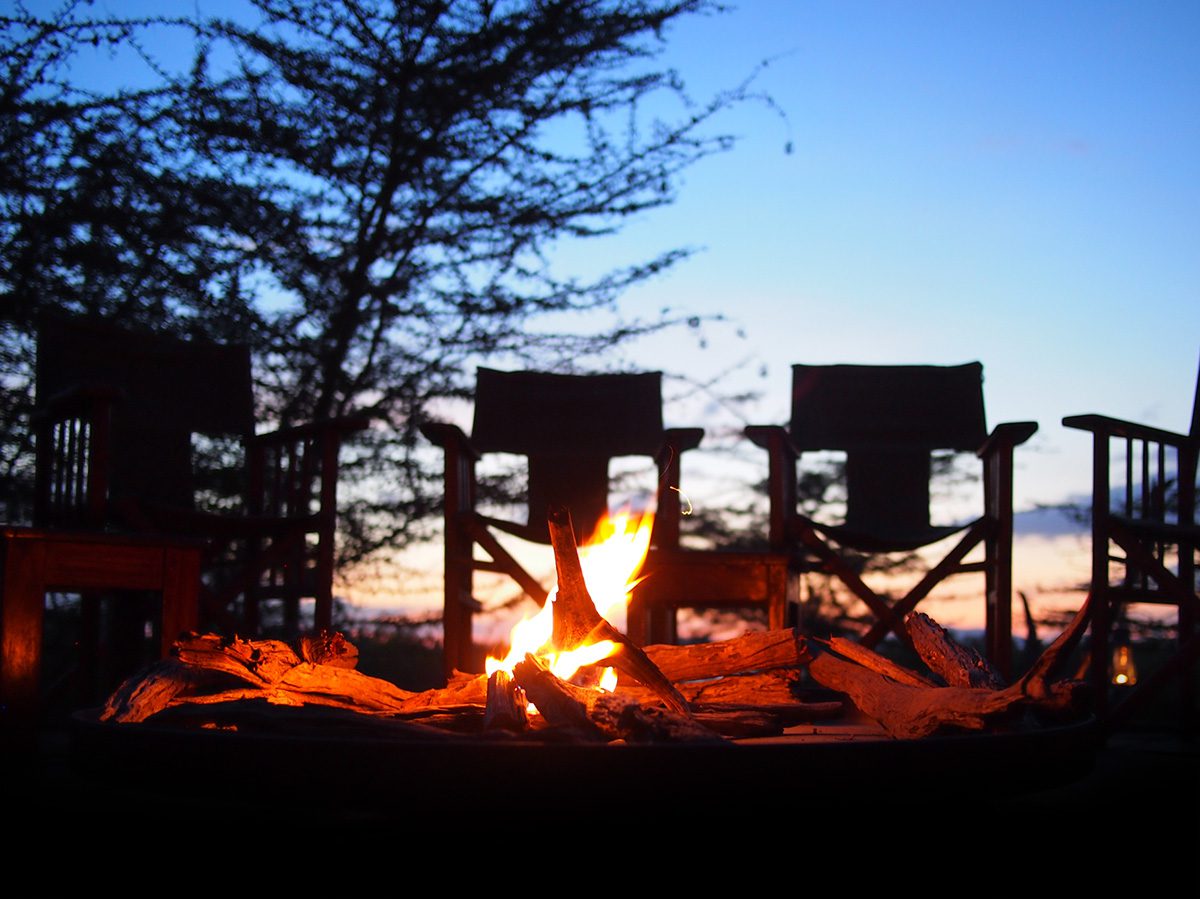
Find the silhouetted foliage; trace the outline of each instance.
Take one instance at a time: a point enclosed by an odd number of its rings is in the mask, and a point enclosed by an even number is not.
[[[614,302],[624,288],[657,274],[688,255],[678,248],[584,279],[557,270],[551,255],[557,240],[608,235],[630,217],[672,202],[682,170],[732,142],[708,129],[718,112],[751,96],[748,83],[701,104],[690,102],[676,74],[654,67],[668,25],[684,16],[713,11],[708,0],[332,0],[248,0],[245,17],[132,20],[105,17],[73,2],[53,16],[18,10],[0,19],[0,296],[3,302],[3,460],[8,518],[13,520],[29,470],[30,371],[36,315],[50,308],[253,346],[261,421],[278,425],[353,412],[370,414],[375,424],[344,453],[345,562],[417,538],[438,505],[437,458],[424,453],[417,427],[440,400],[468,396],[476,363],[564,368],[677,319],[669,309],[619,322]],[[81,62],[107,54],[124,80],[111,88],[79,78]],[[609,312],[608,324],[576,334],[572,312]],[[192,48],[186,64],[156,49],[165,35]]]

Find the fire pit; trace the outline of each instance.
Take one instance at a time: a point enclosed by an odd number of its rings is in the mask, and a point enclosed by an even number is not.
[[[565,804],[584,794],[596,798],[636,797],[660,814],[682,816],[718,806],[726,813],[766,805],[799,808],[815,803],[924,803],[941,796],[969,796],[975,803],[1067,783],[1085,775],[1092,765],[1098,736],[1090,720],[1036,730],[895,740],[867,719],[852,712],[837,720],[793,727],[778,737],[739,738],[730,745],[661,743],[636,745],[483,741],[464,734],[433,742],[392,735],[354,733],[337,714],[309,711],[302,725],[290,728],[276,718],[259,728],[244,725],[235,733],[169,720],[122,727],[100,722],[95,711],[76,716],[72,741],[74,767],[82,775],[163,799],[195,816],[227,817],[246,806],[337,818],[390,820],[414,814],[464,819],[505,807],[559,809],[559,814],[586,814]],[[605,815],[588,805],[586,815]]]
[[[510,803],[557,803],[577,795],[649,797],[684,816],[719,797],[724,807],[851,797],[917,800],[934,790],[998,796],[1068,781],[1087,773],[1099,735],[1083,710],[1083,684],[1051,677],[1057,664],[1083,633],[1087,607],[1020,681],[1007,687],[998,681],[985,662],[920,613],[908,616],[909,633],[931,673],[912,672],[849,640],[812,641],[792,630],[767,631],[709,645],[633,647],[597,610],[584,579],[567,515],[550,516],[560,580],[548,632],[483,675],[460,675],[441,689],[414,694],[355,670],[356,650],[338,635],[303,641],[298,651],[278,641],[227,640],[195,634],[176,643],[174,655],[118,689],[104,710],[76,716],[72,739],[77,770],[149,792],[168,783],[174,800],[225,815],[233,801],[391,817],[399,807],[424,814],[480,812]],[[553,653],[591,652],[577,673],[560,669]],[[606,665],[621,671],[615,691],[599,686]]]

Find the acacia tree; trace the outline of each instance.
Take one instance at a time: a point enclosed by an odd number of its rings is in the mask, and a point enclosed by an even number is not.
[[[170,114],[173,89],[164,83],[103,93],[71,76],[71,63],[84,48],[128,49],[152,23],[142,20],[95,20],[78,17],[74,5],[45,20],[28,14],[0,18],[0,477],[6,520],[20,520],[32,471],[29,414],[33,400],[33,329],[38,312],[49,307],[125,322],[237,340],[255,328],[253,306],[228,292],[218,300],[213,292],[245,263],[245,253],[237,238],[237,225],[257,208],[253,195],[196,171],[184,154],[185,142]]]
[[[52,20],[26,15],[4,19],[6,81],[1,286],[9,329],[27,336],[37,309],[47,304],[254,344],[262,414],[276,425],[352,412],[369,414],[376,423],[347,454],[345,477],[362,489],[350,491],[347,560],[412,537],[437,503],[436,473],[420,450],[419,425],[437,399],[469,396],[475,364],[486,360],[560,367],[673,321],[661,313],[582,334],[539,324],[577,311],[614,310],[620,292],[686,257],[677,248],[585,280],[556,270],[550,256],[556,241],[609,234],[629,218],[672,201],[682,170],[732,142],[710,128],[714,115],[751,95],[747,84],[695,106],[674,74],[654,66],[669,24],[684,16],[712,11],[709,0],[249,0],[245,17],[145,21],[87,20],[73,7]],[[95,95],[71,81],[68,62],[80,45],[105,42],[134,51],[153,63],[154,84]],[[157,63],[147,36],[169,26],[194,37],[194,63],[180,73]],[[29,393],[10,371],[5,384],[14,410]]]

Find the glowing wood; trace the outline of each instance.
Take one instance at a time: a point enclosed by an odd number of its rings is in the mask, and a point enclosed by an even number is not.
[[[950,686],[1002,689],[1005,685],[1003,679],[979,653],[956,642],[944,628],[926,614],[914,611],[905,618],[905,627],[916,651],[926,665]]]
[[[483,726],[484,730],[498,730],[523,731],[528,728],[528,702],[524,690],[515,684],[507,671],[499,670],[489,676],[487,683],[487,694]]]
[[[734,639],[694,645],[652,645],[644,648],[644,653],[663,674],[674,683],[771,669],[794,668],[806,665],[810,657],[805,637],[793,628],[760,632],[752,632]]]
[[[372,713],[415,713],[466,705],[482,706],[486,697],[486,678],[459,679],[442,689],[415,693],[349,668],[303,662],[288,645],[279,641],[226,640],[216,635],[191,635],[175,643],[176,658],[164,660],[121,685],[107,701],[100,718],[125,723],[142,721],[172,705],[187,703],[210,703],[253,695],[282,705],[321,704]]]
[[[1073,620],[1019,681],[1006,689],[931,686],[917,675],[845,641],[827,641],[830,650],[809,661],[808,644],[791,630],[754,634],[712,645],[649,647],[632,680],[624,667],[616,695],[578,687],[555,678],[542,663],[528,656],[513,684],[493,683],[490,703],[488,677],[456,674],[444,688],[414,693],[353,669],[357,651],[339,635],[302,644],[300,655],[282,641],[229,640],[213,635],[189,635],[174,644],[175,657],[157,663],[121,686],[107,702],[101,719],[116,722],[140,722],[170,709],[172,721],[246,722],[256,728],[296,726],[300,734],[319,727],[296,724],[308,712],[315,721],[337,722],[337,734],[357,730],[341,712],[388,720],[378,725],[363,721],[363,731],[401,737],[407,733],[398,718],[418,719],[422,730],[485,736],[485,720],[494,725],[505,719],[520,727],[517,685],[527,691],[552,727],[486,737],[490,739],[550,740],[566,738],[602,742],[714,741],[719,734],[738,736],[778,733],[783,726],[840,714],[842,704],[801,702],[796,681],[805,662],[815,682],[847,695],[860,710],[877,720],[894,737],[917,738],[948,728],[982,730],[1002,721],[1008,727],[1018,713],[1057,717],[1085,710],[1088,686],[1076,680],[1052,678],[1087,628],[1090,603],[1085,603]],[[662,700],[666,672],[679,683],[669,690],[694,718],[653,704]],[[607,624],[594,610],[587,630],[614,639]],[[582,615],[563,624],[566,633],[590,620]],[[618,658],[638,659],[632,652]]]
[[[186,705],[211,706],[257,698],[279,705],[319,705],[382,715],[415,716],[459,730],[469,730],[486,706],[488,686],[487,676],[456,673],[445,687],[415,693],[341,665],[352,664],[358,653],[340,636],[302,645],[302,653],[329,660],[322,663],[305,662],[289,645],[277,640],[229,640],[213,634],[191,634],[174,644],[175,657],[158,662],[114,691],[101,715],[106,720],[128,723],[142,721],[171,707]],[[706,712],[764,710],[787,722],[797,716],[818,714],[791,699],[784,672],[806,656],[798,650],[804,641],[791,631],[751,634],[713,645],[648,647],[648,651],[677,676],[704,681],[682,685],[682,691],[704,705]],[[661,699],[661,694],[626,677],[619,691],[644,704]],[[735,677],[740,671],[773,666],[775,671]]]
[[[1071,680],[1052,682],[1049,678],[1062,659],[1079,639],[1085,629],[1089,612],[1089,603],[1085,602],[1069,626],[1018,682],[1004,689],[980,687],[920,687],[897,683],[861,665],[840,659],[828,652],[812,660],[809,671],[814,680],[826,687],[845,693],[859,709],[877,721],[896,738],[921,738],[947,728],[982,730],[994,720],[1023,709],[1053,713],[1079,709],[1086,696],[1086,686]]]
[[[531,700],[550,724],[569,729],[585,740],[624,740],[631,743],[724,743],[720,735],[684,715],[657,707],[644,706],[624,696],[575,686],[556,677],[531,654],[514,668],[514,680],[526,690]]]

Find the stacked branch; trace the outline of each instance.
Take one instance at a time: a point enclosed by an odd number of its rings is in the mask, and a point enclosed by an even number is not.
[[[274,640],[254,641],[191,633],[177,641],[171,658],[160,661],[126,682],[110,697],[100,717],[114,723],[137,723],[171,710],[175,721],[232,720],[254,708],[253,717],[275,716],[280,721],[297,721],[301,707],[335,709],[381,718],[417,720],[433,727],[459,733],[502,730],[528,733],[551,725],[540,700],[532,699],[544,715],[540,719],[527,713],[528,684],[500,673],[492,676],[459,674],[442,688],[415,693],[343,665],[353,655],[350,643],[335,663],[305,661],[289,644]],[[796,698],[797,668],[808,658],[804,641],[790,630],[771,634],[758,633],[717,644],[647,647],[645,651],[667,670],[684,673],[672,689],[683,696],[697,722],[727,737],[777,733],[789,723],[834,715],[841,710],[841,703],[803,703]],[[666,714],[687,718],[663,702],[659,692],[623,677],[616,693],[585,708],[608,718],[626,716],[627,723],[645,736],[619,738],[665,740],[669,727],[638,722],[638,716],[659,719]],[[618,711],[636,705],[641,712]]]
[[[100,718],[122,723],[141,722],[175,705],[212,705],[256,698],[277,706],[321,705],[369,714],[413,716],[470,707],[481,707],[486,699],[486,678],[457,678],[444,688],[420,692],[406,691],[389,682],[337,664],[304,662],[288,644],[274,640],[250,641],[237,638],[230,640],[214,635],[188,634],[175,643],[172,657],[159,662],[122,684],[106,703]]]
[[[1002,722],[1025,710],[1048,714],[1079,712],[1087,700],[1086,685],[1074,679],[1052,680],[1052,676],[1078,642],[1087,626],[1089,603],[1085,602],[1068,627],[1020,680],[1008,687],[978,654],[957,644],[943,628],[921,613],[910,614],[905,623],[915,648],[927,666],[945,680],[948,686],[933,686],[929,680],[860,646],[830,641],[828,651],[810,661],[809,671],[815,682],[847,695],[860,710],[877,721],[891,735],[898,738],[922,738],[944,729],[982,730]]]
[[[723,743],[723,738],[688,715],[666,708],[643,705],[626,696],[575,686],[558,678],[533,655],[528,656],[514,668],[514,678],[525,690],[550,725],[577,731],[586,739],[600,742],[618,740],[634,743],[682,742],[689,743]]]

